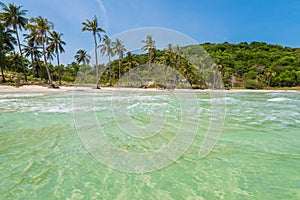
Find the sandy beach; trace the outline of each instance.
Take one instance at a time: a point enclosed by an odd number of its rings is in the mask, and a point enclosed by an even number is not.
[[[42,86],[34,85],[29,85],[16,88],[18,87],[10,86],[0,86],[0,93],[62,93],[78,91],[87,92],[95,92],[99,93],[116,92],[116,91],[121,92],[188,92],[203,93],[215,91],[221,91],[219,90],[209,90],[211,89],[201,90],[181,89],[169,90],[165,89],[165,90],[153,88],[144,89],[138,88],[123,88],[107,87],[103,87],[100,89],[95,89],[91,86],[86,87],[84,86],[62,86],[58,89],[55,89]],[[294,90],[258,90],[238,89],[233,89],[229,90],[220,90],[227,93],[245,92],[262,93],[271,92],[269,93],[282,92],[290,92],[288,93],[296,92],[300,92],[300,91]]]

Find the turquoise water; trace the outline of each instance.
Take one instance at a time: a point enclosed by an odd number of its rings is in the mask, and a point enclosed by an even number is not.
[[[0,94],[0,199],[300,199],[300,93],[226,93],[226,116],[223,131],[212,152],[204,159],[199,158],[199,151],[209,124],[213,117],[210,113],[212,104],[217,99],[212,99],[209,94],[197,94],[201,122],[197,135],[188,150],[177,160],[170,165],[154,172],[146,173],[127,173],[108,167],[97,160],[86,150],[77,134],[72,113],[72,93],[65,94]],[[102,129],[108,137],[118,148],[138,153],[146,151],[154,151],[172,140],[174,136],[172,131],[178,128],[177,121],[181,119],[178,113],[178,104],[170,100],[171,94],[159,93],[140,93],[132,97],[125,94],[122,101],[126,102],[128,111],[134,124],[141,127],[146,126],[151,122],[151,112],[160,113],[159,108],[167,114],[163,122],[165,126],[161,130],[165,135],[138,140],[125,136],[118,128],[118,124],[112,114],[111,108],[117,105],[111,103],[115,97],[108,93],[95,94],[95,105],[79,104],[76,108],[88,114],[94,114],[99,121]],[[191,115],[189,120],[195,120],[195,116]]]

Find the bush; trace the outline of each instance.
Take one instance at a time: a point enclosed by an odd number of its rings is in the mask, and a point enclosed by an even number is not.
[[[255,79],[257,77],[258,73],[254,71],[253,72],[252,70],[244,74],[244,78],[249,79]]]
[[[62,81],[69,82],[74,82],[75,81],[74,77],[73,77],[69,75],[65,75],[62,77]]]
[[[192,89],[200,89],[204,90],[203,86],[202,88],[201,85],[192,84]]]
[[[255,80],[247,80],[245,84],[245,88],[248,89],[260,89],[261,88],[257,81]]]

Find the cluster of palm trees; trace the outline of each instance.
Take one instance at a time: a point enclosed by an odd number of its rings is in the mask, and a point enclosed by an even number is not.
[[[18,71],[22,71],[24,82],[28,82],[27,73],[30,69],[35,78],[45,78],[52,87],[56,87],[53,82],[53,72],[51,62],[55,56],[57,59],[57,80],[61,85],[62,77],[62,72],[65,68],[61,68],[60,59],[60,55],[65,52],[64,47],[66,44],[62,39],[63,34],[54,30],[54,24],[47,19],[40,16],[36,17],[26,18],[27,11],[20,6],[12,4],[5,5],[4,3],[0,3],[2,10],[0,13],[0,63],[2,78],[5,82],[5,77],[3,72],[5,68],[12,68],[12,66],[19,69]],[[113,41],[106,35],[106,31],[99,26],[97,15],[91,20],[87,19],[82,24],[82,31],[88,31],[92,33],[94,44],[95,64],[94,68],[96,76],[96,88],[100,89],[99,86],[100,79],[99,74],[99,66],[98,54],[100,53],[108,58],[108,63],[106,67],[109,80],[109,86],[112,86],[113,74],[115,79],[120,79],[122,70],[125,73],[139,64],[143,64],[148,61],[149,66],[156,61],[169,65],[174,56],[176,69],[178,70],[179,58],[173,47],[169,46],[163,57],[157,58],[157,52],[154,41],[151,35],[148,35],[145,40],[140,41],[144,44],[140,50],[147,51],[148,57],[146,60],[136,61],[137,56],[127,51],[123,43],[119,38]],[[91,57],[86,50],[81,49],[76,52],[75,58],[78,64],[89,65]],[[23,36],[24,40],[22,44],[20,35],[24,31]],[[113,67],[115,69],[116,64],[119,68],[113,72]],[[117,57],[113,62],[110,59]],[[47,76],[43,74],[46,70]]]
[[[49,64],[53,58],[53,56],[57,56],[58,74],[58,80],[60,85],[61,83],[60,54],[64,52],[63,46],[67,44],[62,39],[63,34],[54,31],[54,24],[47,19],[40,16],[36,17],[26,18],[27,10],[22,9],[22,6],[17,6],[13,4],[4,5],[4,3],[0,3],[2,10],[0,14],[1,39],[6,42],[1,43],[1,66],[2,80],[5,81],[5,77],[3,73],[4,67],[8,67],[10,66],[5,66],[7,62],[7,54],[16,54],[20,56],[20,62],[24,76],[24,82],[28,82],[27,75],[27,70],[24,61],[24,56],[31,58],[31,68],[35,69],[36,75],[41,77],[43,76],[37,72],[42,72],[42,65],[45,66],[48,78],[48,82],[52,87],[56,87],[53,83],[51,73],[49,69]],[[20,38],[20,33],[25,29],[26,33],[24,35],[25,44],[22,44]],[[15,51],[15,44],[18,48],[18,52]],[[39,60],[43,57],[43,63]]]
[[[94,41],[95,66],[96,72],[96,88],[100,90],[99,83],[100,79],[99,78],[99,70],[98,51],[96,50],[100,49],[100,53],[108,57],[109,73],[109,85],[112,86],[112,73],[111,58],[116,55],[118,56],[119,62],[119,69],[118,76],[120,79],[121,73],[121,60],[123,57],[126,51],[125,47],[123,43],[120,39],[116,39],[116,40],[112,42],[110,38],[106,35],[105,36],[106,31],[100,27],[98,25],[98,19],[96,15],[92,20],[86,19],[86,21],[82,23],[83,27],[82,26],[82,31],[88,31],[92,32],[93,37]],[[82,63],[85,65],[89,63],[90,59],[90,57],[85,50],[79,49],[76,54],[75,57],[78,63]],[[98,46],[98,41],[103,43],[99,44]]]
[[[129,71],[139,65],[143,65],[148,63],[148,70],[158,65],[152,65],[153,63],[166,66],[171,67],[179,71],[184,74],[188,78],[192,78],[191,74],[198,79],[195,74],[195,70],[193,67],[189,67],[190,65],[186,59],[181,56],[181,49],[178,45],[174,46],[170,44],[163,50],[157,50],[155,44],[155,40],[153,40],[152,35],[147,35],[145,39],[140,42],[144,44],[141,48],[142,52],[143,51],[148,53],[146,54],[137,55],[127,51],[123,43],[120,39],[116,39],[112,42],[110,38],[106,35],[104,30],[95,26],[97,24],[97,18],[95,17],[92,21],[88,20],[82,24],[84,25],[82,31],[90,30],[93,34],[95,41],[95,55],[96,69],[98,70],[99,66],[97,53],[100,53],[105,56],[108,60],[107,66],[100,65],[106,70],[102,70],[104,75],[99,78],[97,72],[96,77],[97,75],[96,87],[99,88],[99,83],[102,78],[102,83],[107,83],[108,79],[109,86],[113,86],[112,81],[114,78],[114,81],[119,80],[123,72],[128,74],[125,76],[130,76]],[[75,58],[79,64],[82,63],[87,66],[91,58],[85,50],[79,50],[75,56]],[[155,69],[151,72],[155,72],[154,76],[159,76],[160,73],[166,73],[167,68],[162,68],[166,71],[158,71]],[[174,76],[174,83],[176,84],[180,82],[179,77],[177,73],[175,78]],[[112,60],[116,55],[117,59]],[[100,41],[100,45],[98,45],[97,41]],[[130,86],[130,81],[128,81],[128,86]],[[99,32],[95,31],[99,29]]]
[[[83,26],[82,31],[88,31],[92,32],[93,37],[94,41],[94,46],[96,77],[97,82],[96,83],[96,88],[99,89],[99,81],[100,81],[99,77],[98,48],[102,55],[106,55],[108,59],[109,71],[109,86],[112,86],[112,70],[111,59],[114,55],[118,57],[118,80],[121,76],[122,60],[125,54],[126,53],[128,60],[128,64],[129,68],[128,69],[132,68],[135,63],[136,66],[136,61],[133,60],[133,56],[130,52],[126,52],[126,48],[121,40],[117,38],[113,43],[110,38],[106,34],[105,30],[98,26],[98,19],[96,16],[91,20],[87,19],[86,21],[82,23]],[[148,35],[145,40],[140,41],[145,44],[141,49],[144,51],[148,51],[149,57],[149,65],[154,62],[156,49],[155,45],[155,41],[153,40],[151,35]],[[75,58],[79,64],[82,63],[85,65],[89,63],[91,57],[89,55],[85,50],[79,49],[76,54]],[[98,41],[103,43],[98,46]]]

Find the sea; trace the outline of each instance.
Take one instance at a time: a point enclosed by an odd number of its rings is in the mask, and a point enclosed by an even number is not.
[[[91,93],[78,91],[62,93],[12,93],[0,94],[0,199],[156,199],[209,199],[300,199],[300,92],[225,92],[221,95],[208,92],[196,93],[167,91],[147,92],[136,92],[132,91]]]

